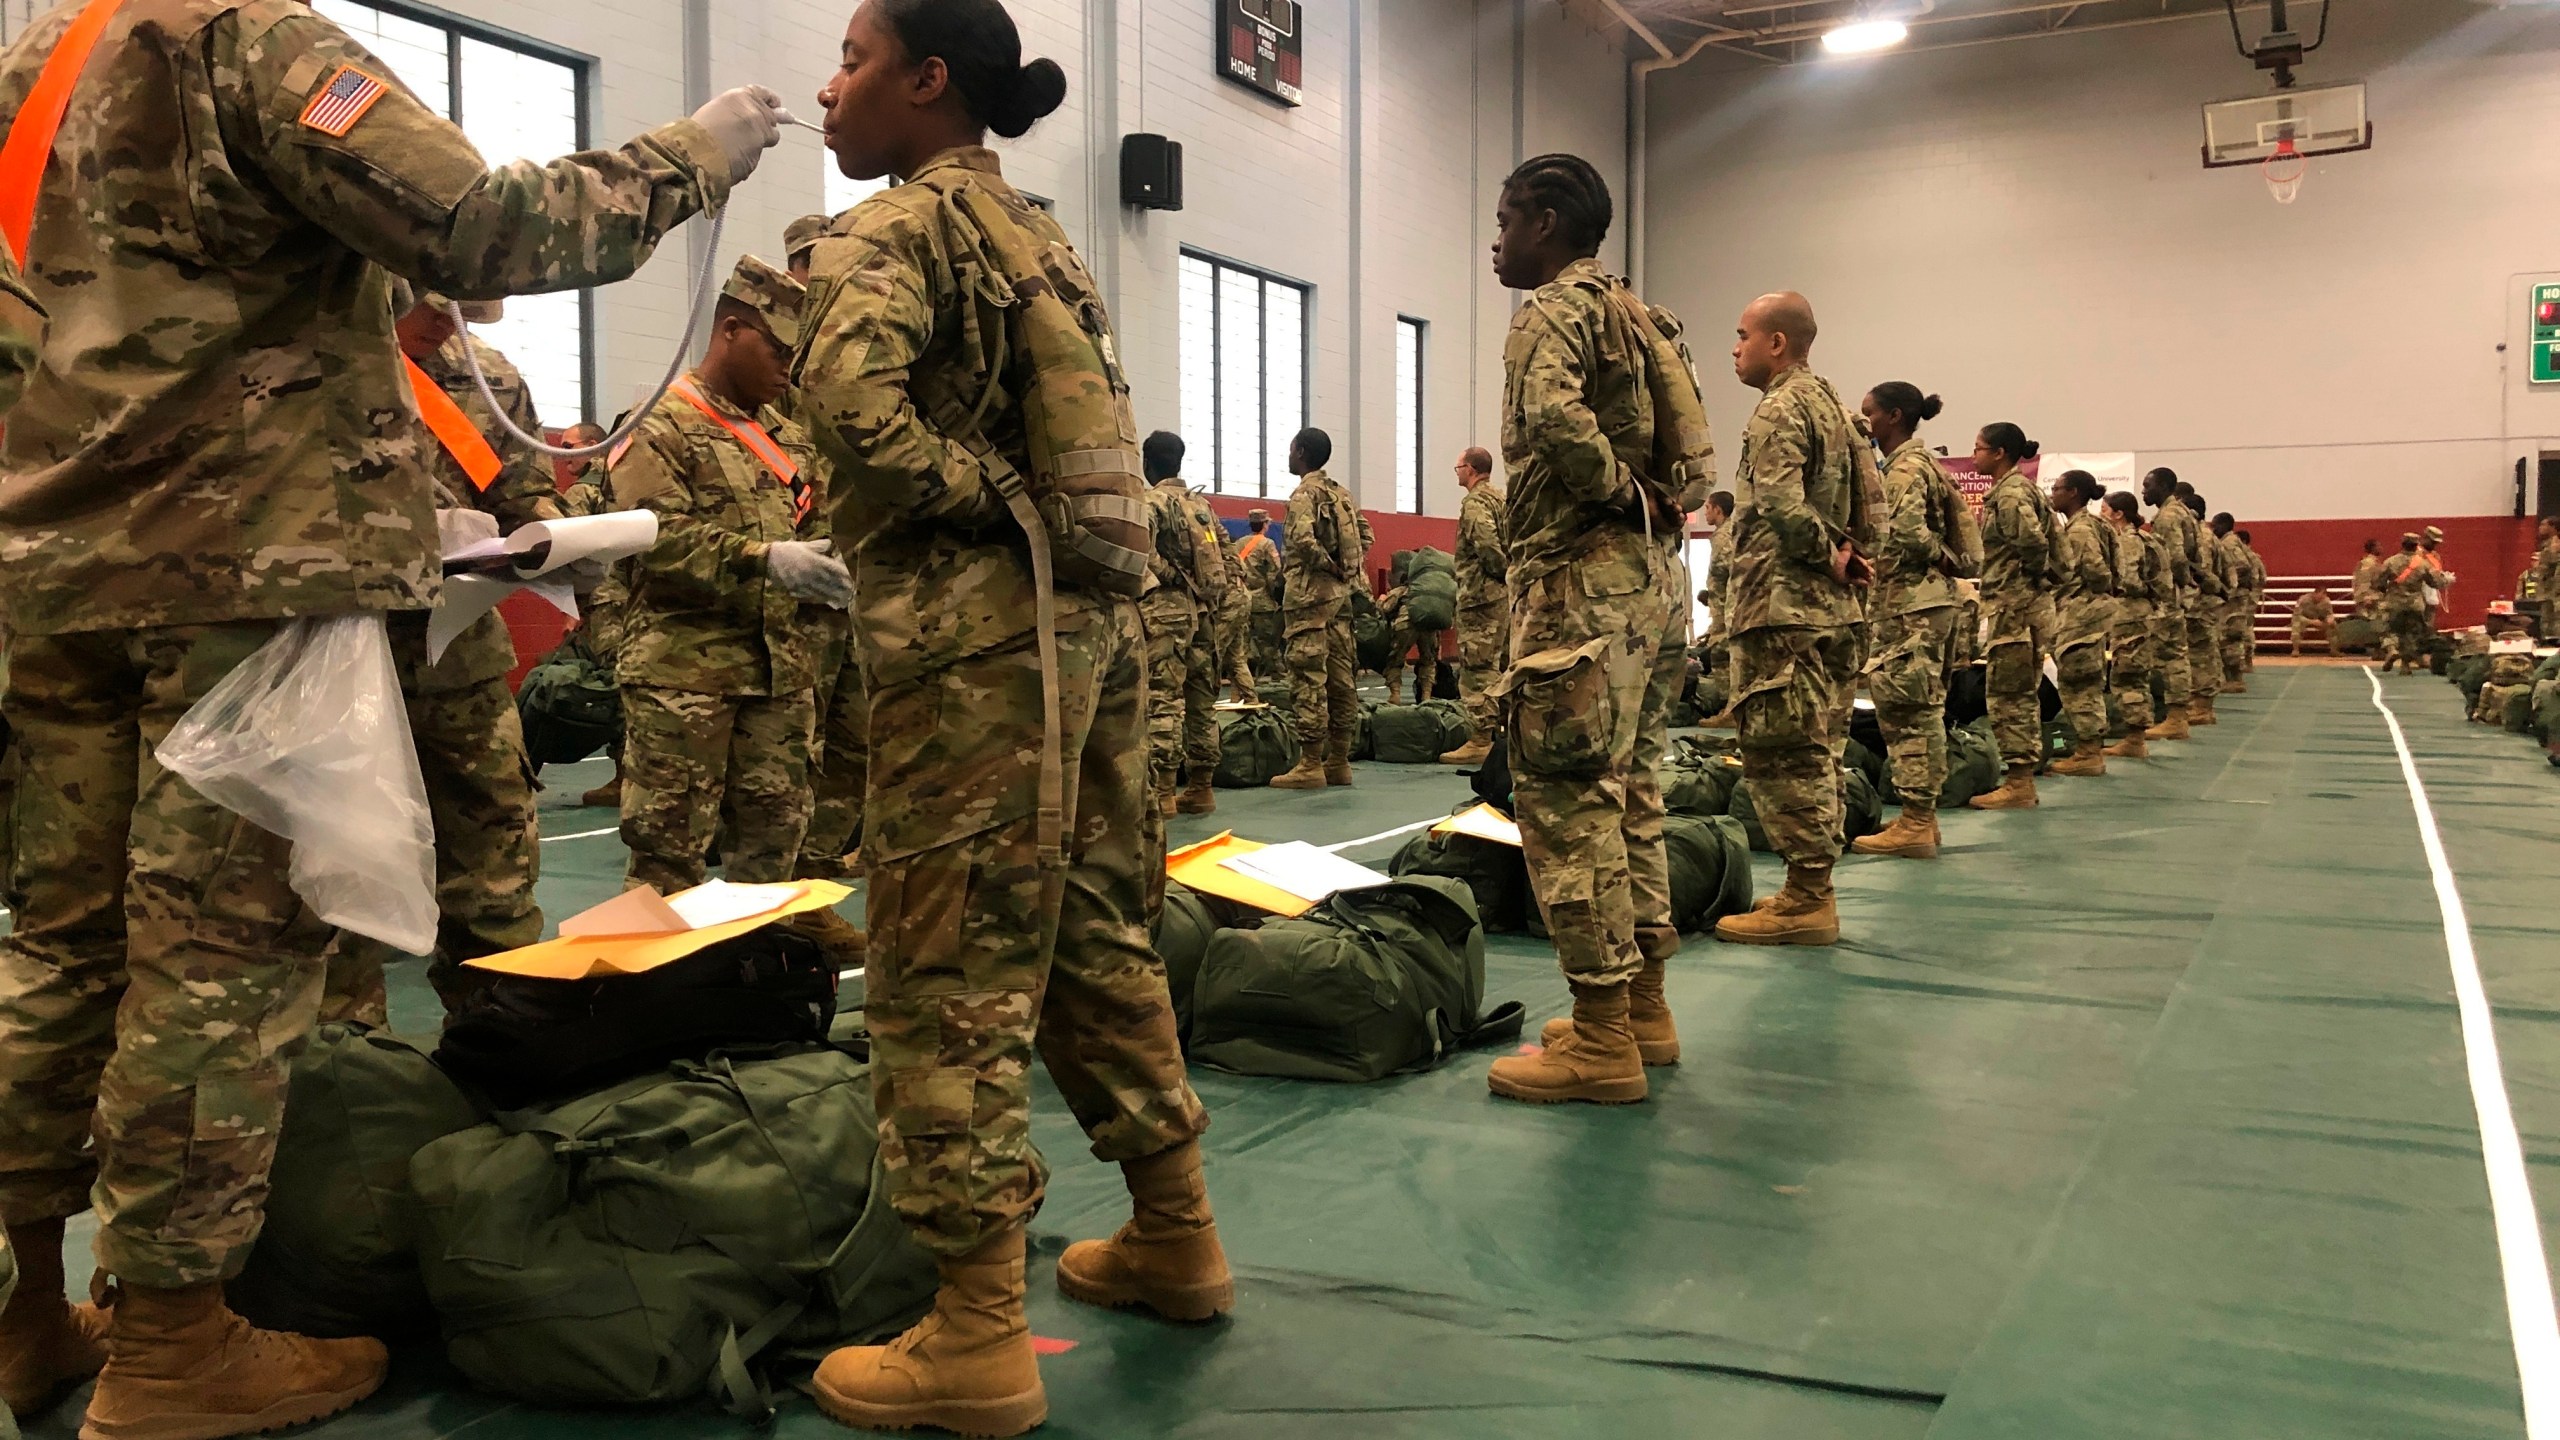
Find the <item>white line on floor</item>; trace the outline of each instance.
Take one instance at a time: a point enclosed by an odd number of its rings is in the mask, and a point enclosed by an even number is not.
[[[555,836],[543,836],[541,843],[547,844],[556,842],[613,836],[621,834],[619,826]]]
[[[1322,847],[1326,851],[1338,853],[1380,841],[1396,838],[1441,823],[1450,817],[1439,815],[1376,834]]]
[[[2386,720],[2410,795],[2443,920],[2471,1089],[2481,1137],[2495,1234],[2501,1258],[2512,1339],[2520,1376],[2527,1440],[2560,1440],[2560,1323],[2535,1205],[2499,1057],[2493,1018],[2479,971],[2463,902],[2410,748],[2372,667],[2364,667],[2373,703]]]

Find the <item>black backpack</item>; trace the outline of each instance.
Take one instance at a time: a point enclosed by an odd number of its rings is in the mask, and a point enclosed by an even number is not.
[[[519,1108],[589,1091],[716,1050],[750,1046],[825,1043],[834,1017],[840,977],[819,943],[783,925],[768,925],[643,973],[571,981],[495,976],[464,998],[444,1032],[434,1061],[459,1080],[490,1096],[499,1108]]]

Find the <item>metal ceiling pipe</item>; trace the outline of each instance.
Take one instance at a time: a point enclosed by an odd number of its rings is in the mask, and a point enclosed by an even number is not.
[[[1618,0],[1601,0],[1602,5],[1656,52],[1653,57],[1633,62],[1629,68],[1626,133],[1627,206],[1626,211],[1628,283],[1642,295],[1646,270],[1648,228],[1646,206],[1649,193],[1649,164],[1646,153],[1649,135],[1649,80],[1654,73],[1683,66],[1721,38],[1738,38],[1738,33],[1717,27],[1680,52],[1675,52]]]

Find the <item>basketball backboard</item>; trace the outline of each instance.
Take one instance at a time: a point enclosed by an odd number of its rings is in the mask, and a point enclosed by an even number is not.
[[[2202,112],[2204,128],[2203,162],[2207,169],[2261,164],[2285,149],[2303,158],[2368,149],[2372,143],[2372,130],[2367,116],[2365,86],[2361,81],[2327,86],[2298,88],[2205,104]]]

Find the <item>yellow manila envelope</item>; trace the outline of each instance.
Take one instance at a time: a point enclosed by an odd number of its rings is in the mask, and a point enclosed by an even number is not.
[[[1201,893],[1219,896],[1293,919],[1313,909],[1315,903],[1271,885],[1237,873],[1222,863],[1236,856],[1253,854],[1267,848],[1263,843],[1241,839],[1230,832],[1172,851],[1166,859],[1169,877]]]
[[[1523,843],[1519,825],[1490,804],[1482,804],[1452,816],[1432,829],[1434,835],[1463,835],[1514,848],[1521,848]]]
[[[464,962],[470,967],[494,973],[546,979],[576,980],[600,976],[641,974],[788,917],[835,906],[850,896],[850,888],[829,881],[811,880],[768,886],[731,885],[719,880],[666,898],[643,886],[562,922],[560,936],[532,946]]]

